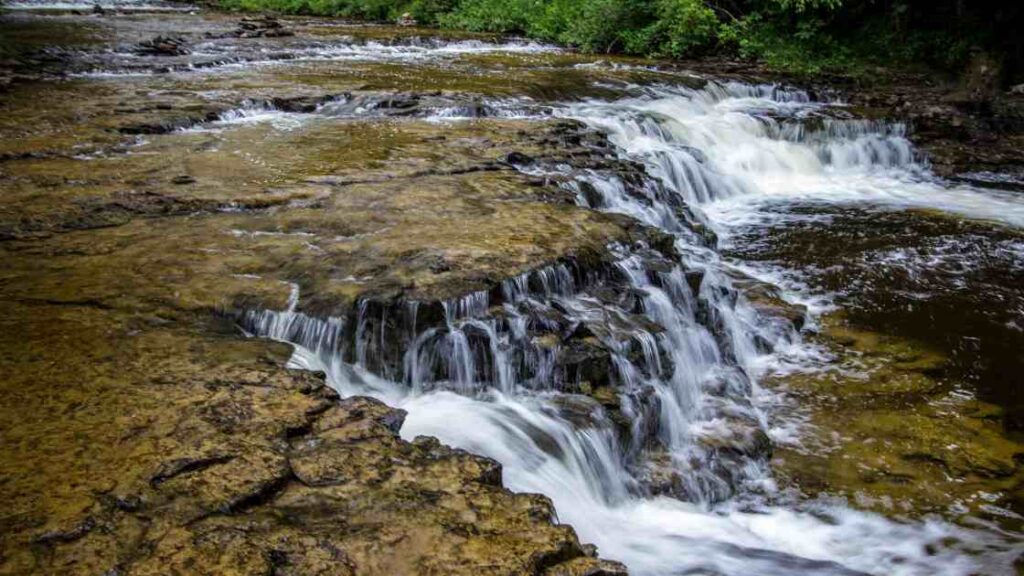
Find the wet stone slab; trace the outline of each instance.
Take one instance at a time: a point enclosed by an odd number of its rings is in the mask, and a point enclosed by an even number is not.
[[[539,496],[518,496],[500,488],[500,466],[487,460],[440,446],[436,441],[404,442],[397,437],[402,414],[366,398],[341,401],[315,374],[285,370],[287,346],[243,339],[237,327],[220,318],[240,309],[285,309],[296,285],[303,295],[303,309],[325,315],[349,311],[361,298],[406,298],[429,302],[491,288],[510,276],[563,259],[606,259],[607,245],[648,238],[636,224],[575,206],[572,198],[552,184],[522,173],[510,160],[561,162],[575,155],[603,162],[585,142],[581,125],[496,118],[436,123],[422,117],[438,107],[422,103],[471,107],[482,97],[508,93],[505,88],[473,92],[492,80],[456,81],[466,70],[448,71],[450,93],[424,91],[389,70],[365,65],[161,75],[160,68],[200,63],[203,40],[253,60],[275,41],[283,47],[352,31],[321,30],[298,38],[254,39],[255,47],[232,35],[237,18],[172,16],[158,23],[140,14],[90,18],[44,71],[51,79],[19,78],[0,94],[3,270],[0,274],[5,332],[2,412],[5,514],[2,571],[164,573],[168,570],[214,573],[229,568],[247,573],[479,573],[623,574],[623,568],[595,559],[570,528],[554,524],[550,502]],[[15,68],[33,63],[72,17],[4,16],[3,27],[19,31]],[[188,55],[133,55],[134,46],[181,23]],[[140,75],[120,78],[56,77],[130,61]],[[348,113],[318,113],[318,105],[352,103]],[[367,28],[361,42],[400,42]],[[428,68],[422,73],[431,91],[442,85]],[[430,109],[409,114],[405,102]]]
[[[771,379],[767,385],[794,399],[810,433],[807,437],[777,447],[775,465],[781,476],[809,494],[840,495],[860,506],[907,518],[934,512],[965,523],[980,517],[1019,532],[1022,482],[1019,385],[1021,337],[1015,322],[1024,299],[1020,291],[1019,233],[1013,229],[926,211],[891,212],[807,205],[790,208],[788,223],[731,239],[730,252],[750,261],[801,270],[808,292],[830,294],[842,310],[823,317],[811,338],[831,358],[826,370]],[[816,218],[828,217],[829,226],[815,225]]]
[[[307,18],[243,21],[236,15],[169,11],[156,15],[125,9],[94,14],[6,12],[0,16],[0,231],[2,334],[0,457],[7,465],[0,489],[8,510],[0,521],[0,572],[161,574],[167,572],[318,574],[624,574],[556,521],[548,498],[505,491],[499,463],[442,446],[433,438],[399,439],[405,413],[366,398],[339,399],[319,374],[286,369],[289,346],[243,337],[245,333],[289,339],[327,335],[336,359],[361,362],[361,369],[427,390],[475,392],[502,384],[491,330],[514,340],[508,365],[526,366],[519,384],[538,393],[540,410],[563,419],[569,431],[612,437],[630,479],[629,496],[665,495],[687,500],[729,498],[744,479],[744,464],[765,464],[774,450],[751,407],[752,382],[735,365],[739,352],[719,311],[741,303],[768,332],[787,335],[805,326],[806,310],[785,300],[776,288],[737,272],[705,290],[705,268],[682,270],[675,238],[608,209],[595,185],[617,182],[625,200],[644,207],[663,200],[637,163],[626,161],[600,132],[553,114],[555,103],[632,96],[660,82],[699,89],[706,82],[675,66],[620,58],[594,58],[494,36],[336,23]],[[942,508],[952,500],[981,516],[989,504],[1013,507],[1020,487],[1019,448],[1001,427],[1007,413],[981,399],[962,397],[946,380],[948,357],[916,342],[879,339],[854,305],[848,324],[831,325],[818,336],[842,369],[863,369],[865,379],[816,373],[770,383],[816,412],[806,446],[776,445],[773,462],[784,483],[812,495],[845,496],[856,506],[910,519]],[[652,294],[669,294],[703,347],[722,369],[702,385],[704,427],[694,432],[692,461],[669,455],[659,418],[663,400],[651,382],[701,356],[674,357],[650,311]],[[435,356],[417,369],[403,364],[417,337],[445,353],[453,335],[464,336],[473,373],[454,376]],[[687,206],[675,203],[665,209],[694,252],[711,251],[718,240]],[[532,428],[527,433],[545,454],[562,450],[552,438]],[[760,333],[749,347],[767,353],[774,343]],[[796,237],[791,259],[815,255]],[[749,238],[745,257],[765,256]],[[624,361],[636,369],[632,381],[619,370]],[[683,482],[681,468],[708,485]]]

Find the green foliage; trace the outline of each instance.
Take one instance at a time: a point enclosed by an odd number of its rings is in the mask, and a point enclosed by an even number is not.
[[[861,62],[850,54],[849,48],[836,40],[826,30],[825,23],[819,19],[800,19],[795,24],[778,22],[759,13],[754,13],[743,18],[723,25],[720,30],[720,39],[723,44],[732,47],[742,57],[761,60],[771,68],[794,73],[814,74],[825,72],[855,72]]]
[[[794,13],[802,13],[806,11],[817,10],[831,10],[838,9],[842,4],[842,0],[770,0],[770,4],[774,4],[779,9]]]
[[[972,45],[1006,45],[1023,54],[1024,48],[1000,29],[1013,26],[991,16],[1001,10],[1012,17],[1021,9],[985,6],[974,8],[970,19],[959,18],[962,5],[953,0],[765,0],[217,0],[222,7],[392,21],[407,11],[422,24],[474,31],[519,34],[596,53],[615,53],[680,58],[699,56],[711,53],[737,55],[762,61],[773,68],[793,73],[864,72],[880,64],[929,65],[953,70],[964,65]]]
[[[299,14],[327,16],[334,16],[382,21],[396,18],[412,7],[413,2],[396,2],[392,0],[219,0],[220,6],[231,9],[255,11],[268,10]]]
[[[717,15],[700,0],[657,0],[657,17],[652,34],[657,41],[653,51],[659,54],[677,57],[691,56],[711,47],[716,40],[720,26]]]
[[[536,0],[462,0],[453,11],[440,17],[439,22],[444,27],[486,32],[525,33],[531,16],[543,8],[543,2]]]
[[[651,17],[650,4],[643,0],[549,0],[540,15],[531,21],[527,31],[532,37],[576,47],[586,51],[602,53],[625,50],[625,43],[623,33],[644,25]]]
[[[479,31],[522,33],[534,38],[575,47],[588,52],[621,52],[644,55],[689,56],[714,45],[718,23],[715,13],[701,0],[462,0],[454,11],[440,18],[442,26]]]
[[[457,0],[413,0],[403,12],[409,12],[416,21],[422,24],[429,25],[434,25],[438,24],[441,17],[455,9],[458,3]]]

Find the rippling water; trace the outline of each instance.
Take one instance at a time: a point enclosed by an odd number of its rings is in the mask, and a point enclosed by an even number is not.
[[[604,556],[623,561],[637,574],[973,574],[1010,574],[1016,552],[1014,536],[961,528],[936,519],[904,524],[823,501],[800,501],[778,491],[764,462],[755,455],[732,461],[728,475],[715,468],[716,452],[705,449],[701,440],[734,417],[766,430],[770,405],[756,382],[764,374],[787,364],[791,370],[807,357],[797,334],[766,324],[743,302],[716,297],[731,290],[727,262],[693,235],[677,209],[685,204],[723,237],[779,220],[778,211],[765,209],[783,203],[868,206],[883,210],[926,208],[1016,226],[1024,223],[1024,202],[1011,195],[947,185],[932,177],[898,125],[843,118],[841,105],[815,102],[802,92],[771,87],[713,83],[703,90],[666,86],[646,88],[639,97],[554,106],[555,113],[580,119],[609,134],[620,155],[643,162],[650,177],[644,189],[630,189],[614,175],[568,167],[530,168],[574,176],[565,186],[579,193],[579,204],[626,214],[675,234],[682,261],[652,285],[642,260],[624,249],[618,269],[643,296],[643,313],[666,329],[656,340],[671,356],[672,369],[660,369],[652,357],[637,366],[623,355],[616,358],[623,391],[651,385],[658,394],[657,433],[685,481],[691,502],[639,494],[626,454],[607,425],[580,426],[567,420],[555,406],[539,355],[532,370],[523,371],[506,360],[507,351],[521,346],[515,330],[486,317],[486,293],[449,304],[447,329],[417,338],[406,353],[406,363],[439,362],[447,367],[449,385],[428,386],[414,369],[410,381],[394,383],[342,362],[333,352],[338,326],[290,313],[263,313],[252,321],[258,333],[302,344],[293,361],[300,366],[325,370],[343,394],[372,394],[410,412],[402,434],[409,438],[424,434],[503,462],[506,485],[515,490],[543,493],[553,498],[561,521],[572,524],[584,540],[596,543]],[[506,287],[505,312],[515,319],[520,302],[552,303],[585,315],[588,297],[567,278],[538,292]],[[466,334],[484,333],[491,347],[492,377],[479,380]],[[697,318],[698,301],[712,308],[721,322],[725,343]],[[694,294],[682,278],[683,269],[704,271],[703,287]],[[758,338],[771,340],[771,354],[754,344]],[[726,392],[710,385],[724,380]]]
[[[812,303],[812,313],[830,306],[854,306],[838,297],[863,288],[818,282],[807,270],[818,262],[774,254],[782,244],[810,253],[812,244],[786,243],[785,234],[799,229],[891,232],[892,228],[871,228],[866,222],[922,209],[1009,233],[938,235],[933,243],[865,248],[862,268],[884,272],[873,280],[880,284],[903,273],[923,280],[913,285],[927,296],[941,289],[931,282],[937,270],[955,283],[978,264],[977,253],[988,253],[1009,276],[994,281],[994,293],[1019,279],[1024,248],[1017,230],[1024,225],[1024,198],[1011,192],[952,184],[936,178],[908,140],[905,125],[854,118],[839,101],[815,101],[805,92],[781,87],[712,82],[699,89],[664,77],[659,85],[612,84],[618,99],[539,102],[521,96],[467,103],[445,93],[407,116],[442,124],[482,117],[573,118],[607,134],[617,155],[643,165],[642,182],[627,182],[616,172],[562,165],[529,165],[531,176],[555,176],[583,207],[626,215],[673,235],[679,261],[661,263],[643,247],[612,246],[618,261],[607,274],[637,296],[645,324],[622,306],[600,300],[592,292],[604,279],[588,279],[560,264],[505,281],[500,300],[481,292],[445,303],[443,324],[418,330],[403,344],[401,376],[382,377],[375,340],[399,336],[371,332],[365,305],[352,328],[342,318],[314,318],[298,312],[301,295],[294,285],[287,310],[251,312],[246,324],[256,334],[297,344],[293,365],[323,371],[342,395],[369,394],[408,411],[403,437],[427,436],[501,461],[508,488],[551,496],[561,521],[573,525],[584,541],[596,543],[602,556],[626,562],[633,574],[875,574],[922,575],[1013,574],[1021,536],[992,529],[968,529],[936,518],[902,523],[826,500],[807,500],[777,487],[763,450],[721,450],[764,437],[800,436],[799,424],[780,429],[777,398],[758,384],[775,371],[815,370],[825,361],[792,327],[761,317],[732,284],[737,267],[786,286],[791,296]],[[257,65],[360,62],[444,66],[463,56],[552,53],[556,49],[527,42],[497,43],[411,39],[395,42],[293,39],[274,52],[251,51],[237,61],[231,41],[198,41],[191,56],[169,62],[159,74],[204,71],[232,73]],[[530,340],[528,325],[553,309],[579,323],[603,321],[617,328],[601,336],[613,350],[615,384],[634,439],[624,443],[602,407],[587,405],[585,415],[567,410],[553,351]],[[370,101],[345,96],[324,102],[311,113],[286,112],[256,99],[185,131],[218,131],[265,123],[277,130],[297,130],[309,122],[375,118],[390,115]],[[131,74],[158,74],[150,61],[127,50],[82,55],[98,68],[83,75],[119,78]],[[685,500],[651,495],[642,474],[653,443],[680,479]],[[91,5],[27,0],[3,4],[10,9],[88,9]],[[127,0],[102,6],[122,10],[190,9],[176,4]],[[340,340],[349,327],[356,333],[355,364],[343,361]],[[1024,310],[1009,306],[1000,320],[1010,332],[1024,327]],[[575,72],[620,67],[591,62],[573,67]],[[713,230],[720,243],[710,242],[700,228]],[[415,328],[416,304],[406,314]],[[855,210],[861,221],[843,222]]]

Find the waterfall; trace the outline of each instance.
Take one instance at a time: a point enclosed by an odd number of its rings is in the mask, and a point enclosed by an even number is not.
[[[886,208],[918,208],[943,210],[968,217],[1024,227],[1024,203],[1015,194],[950,185],[937,179],[906,137],[906,125],[853,118],[840,102],[814,102],[808,95],[774,87],[758,88],[736,83],[712,84],[701,90],[677,86],[644,87],[641,95],[612,102],[589,101],[568,106],[561,114],[584,122],[606,133],[623,156],[642,161],[665,188],[693,207],[700,207],[721,234],[731,225],[762,217],[759,210],[772,202],[802,202],[877,205]]]
[[[845,118],[841,104],[816,102],[804,92],[776,87],[711,83],[702,90],[663,86],[644,88],[641,95],[614,102],[589,101],[565,106],[559,112],[607,133],[622,158],[640,162],[647,171],[641,182],[627,182],[615,172],[559,166],[533,166],[531,172],[558,174],[581,206],[628,215],[672,235],[674,251],[642,245],[610,247],[616,261],[590,270],[563,261],[509,278],[499,287],[442,303],[438,321],[428,321],[421,302],[389,307],[364,300],[349,318],[313,318],[297,310],[248,312],[243,322],[251,333],[296,344],[292,366],[324,371],[342,395],[369,394],[408,411],[403,437],[425,434],[502,462],[506,485],[513,490],[544,493],[552,498],[561,521],[573,524],[583,540],[596,543],[603,556],[625,562],[634,574],[929,574],[1012,573],[1012,550],[999,552],[980,534],[936,521],[903,524],[834,504],[789,500],[775,489],[767,465],[768,416],[758,404],[758,380],[773,357],[801,343],[793,328],[761,318],[733,285],[732,272],[715,251],[714,233],[728,235],[731,218],[758,218],[757,204],[768,199],[870,202],[899,207],[937,204],[952,211],[1007,221],[1024,218],[1020,205],[997,195],[979,197],[975,191],[945,187],[932,178],[898,125]],[[572,364],[570,342],[586,340],[608,357],[607,365]],[[982,559],[943,543],[995,550]],[[614,390],[598,401],[594,388]],[[610,287],[618,298],[602,296]]]

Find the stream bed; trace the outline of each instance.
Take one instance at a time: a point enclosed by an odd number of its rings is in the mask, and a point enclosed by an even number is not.
[[[186,220],[188,232],[138,231],[148,246],[165,246],[157,276],[197,301],[229,284],[243,296],[220,305],[246,335],[295,344],[290,366],[321,372],[342,396],[372,396],[407,412],[401,437],[427,436],[500,462],[506,488],[550,497],[557,516],[605,558],[621,562],[634,574],[1019,574],[1024,548],[1024,398],[1024,195],[1013,189],[977,188],[935,176],[901,122],[863,118],[838,95],[816,94],[761,78],[691,72],[670,63],[583,55],[523,40],[298,18],[239,25],[239,17],[169,3],[115,2],[94,12],[90,3],[32,1],[6,3],[0,17],[4,48],[18,80],[0,92],[4,195],[12,207],[0,224],[7,240],[50,242],[147,218]],[[165,298],[158,289],[97,297],[136,309]],[[96,290],[88,269],[65,281],[71,290]],[[182,38],[160,53],[143,44],[158,34]],[[57,255],[90,248],[54,244]]]

